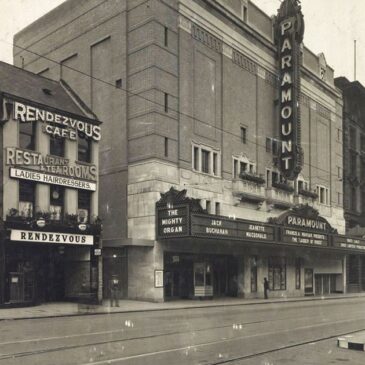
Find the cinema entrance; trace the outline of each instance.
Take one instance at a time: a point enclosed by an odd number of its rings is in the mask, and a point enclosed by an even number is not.
[[[227,255],[205,255],[181,253],[164,253],[164,292],[165,300],[180,299],[191,299],[221,297],[233,297],[237,296],[238,287],[237,284],[237,270],[238,265],[235,257]]]

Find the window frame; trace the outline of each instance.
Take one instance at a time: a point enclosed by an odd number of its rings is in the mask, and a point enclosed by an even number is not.
[[[36,195],[36,183],[28,180],[19,180],[18,183],[18,209],[21,216],[32,217],[34,216],[35,207]],[[23,214],[23,209],[21,209],[21,205],[27,206],[28,204],[31,208],[26,208],[30,211],[25,214]],[[23,191],[22,193],[22,187],[25,188],[24,190],[30,189],[27,191]],[[25,196],[29,193],[29,197]]]
[[[92,193],[91,191],[83,190],[78,190],[77,205],[77,210],[78,218],[81,223],[88,223],[90,222],[91,214],[91,207],[92,197]],[[87,204],[83,205],[83,204],[80,204],[80,201],[83,203],[81,198],[80,200],[80,194],[81,195],[84,194],[87,196],[87,200],[88,200]],[[82,211],[87,211],[87,215],[85,220],[83,221],[81,221],[81,217],[80,212]]]
[[[330,189],[323,185],[316,185],[316,191],[318,195],[318,196],[317,200],[318,204],[329,206],[330,204]],[[320,201],[322,200],[322,195],[324,198],[324,202]]]
[[[258,173],[257,172],[257,166],[256,162],[253,162],[249,160],[246,156],[232,156],[232,177],[235,181],[235,179],[239,179],[240,174],[243,172],[254,174]],[[241,170],[244,165],[245,167],[244,171]]]
[[[93,145],[92,139],[86,136],[87,135],[82,136],[79,132],[77,140],[77,161],[87,163],[92,163],[92,159]],[[84,140],[87,141],[88,145],[88,149],[87,158],[86,160],[79,157],[83,154],[80,154],[80,140]]]
[[[27,150],[35,151],[36,150],[37,134],[37,123],[36,121],[26,122],[18,121],[19,125],[18,130],[18,144],[19,148]],[[22,145],[22,140],[21,136],[23,135],[29,137],[30,137],[30,146],[29,144],[26,146]],[[27,133],[24,130],[23,132],[21,127],[31,125],[31,134]]]
[[[221,177],[221,151],[205,145],[200,144],[192,143],[192,171],[216,177]],[[203,153],[206,160],[203,160]]]

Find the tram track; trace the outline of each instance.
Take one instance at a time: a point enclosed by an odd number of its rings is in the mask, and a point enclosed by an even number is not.
[[[148,339],[177,335],[185,335],[193,332],[197,333],[199,332],[232,328],[232,324],[229,325],[209,327],[196,329],[192,329],[188,331],[174,331],[142,336],[138,336],[120,339],[113,339],[101,341],[93,341],[88,343],[60,346],[52,348],[48,348],[0,355],[0,362],[10,359],[23,358],[50,353],[59,352],[84,348],[95,346],[101,346],[113,343],[119,343],[137,341],[142,341]],[[192,348],[199,348],[231,342],[240,341],[251,338],[270,335],[292,331],[293,329],[282,330],[220,339],[213,341],[209,341],[187,346],[169,349],[148,353],[133,355],[121,358],[115,358],[93,362],[85,363],[82,365],[95,365],[112,364],[118,362],[124,362],[132,359],[148,357],[153,355],[170,353],[188,350]],[[286,345],[259,352],[206,363],[206,365],[218,365],[252,358],[283,350],[305,345],[315,342],[323,341],[346,335],[350,333],[360,332],[365,330],[365,325],[364,328],[353,329],[344,333],[338,333],[293,344]],[[246,322],[240,324],[246,326],[262,323],[279,322],[297,319],[296,317],[289,317],[272,320],[265,320]],[[331,324],[328,322],[324,322],[319,324],[299,327],[295,329],[307,329],[315,327],[322,327]],[[352,318],[337,322],[339,323],[346,323],[365,320],[362,316],[361,318]],[[125,330],[115,331],[110,331],[98,332],[98,334],[111,332],[114,333],[125,333]],[[17,341],[12,342],[10,341],[5,343],[0,343],[0,347],[3,345],[17,344]],[[44,341],[48,339],[44,339],[28,340],[35,342]],[[85,334],[71,335],[74,336],[85,336]],[[56,339],[61,339],[66,336],[60,336]]]

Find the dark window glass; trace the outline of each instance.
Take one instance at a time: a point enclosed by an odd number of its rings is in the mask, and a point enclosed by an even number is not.
[[[271,152],[272,148],[272,139],[268,137],[266,139],[266,152]]]
[[[164,27],[164,46],[167,47],[168,47],[168,28],[166,27]]]
[[[56,220],[60,220],[63,214],[64,206],[64,188],[59,186],[51,186],[50,191],[50,207],[51,219]]]
[[[269,289],[272,290],[286,290],[286,267],[285,258],[281,257],[269,257],[268,265],[268,269]]]
[[[247,137],[246,135],[247,131],[245,127],[241,127],[241,142],[244,144],[246,144],[246,137]]]
[[[214,175],[218,175],[218,155],[217,153],[213,153],[213,173]]]
[[[35,150],[35,146],[36,126],[36,122],[19,122],[19,144],[20,148],[31,150]]]
[[[198,147],[194,147],[194,151],[193,162],[194,165],[193,166],[194,170],[198,170],[199,168],[199,149]]]
[[[164,93],[164,109],[167,114],[169,108],[168,103],[168,94],[166,93]]]
[[[27,181],[19,181],[19,214],[23,216],[27,216],[29,217],[33,216],[34,207],[35,203],[35,184],[31,182]]]
[[[350,136],[349,135],[350,139],[350,148],[353,148],[351,149],[356,150],[356,129],[352,127],[350,127],[350,134],[349,132]]]
[[[65,153],[65,140],[64,138],[56,137],[51,136],[50,141],[50,154],[56,156],[64,157]]]
[[[80,222],[88,222],[90,218],[91,200],[91,192],[82,190],[78,190],[78,213]]]
[[[300,289],[301,287],[301,259],[297,258],[299,259],[296,259],[295,273],[296,289]]]
[[[83,162],[87,162],[90,163],[91,161],[91,153],[92,143],[91,139],[86,137],[85,135],[80,133],[78,137],[78,160]]]
[[[165,157],[168,157],[168,139],[166,136],[164,139],[164,153]]]
[[[221,214],[220,209],[220,204],[221,203],[217,202],[215,204],[215,213],[216,215],[220,215]]]
[[[257,292],[257,258],[258,257],[254,256],[250,258],[250,262],[251,280],[251,292]]]
[[[206,150],[202,149],[201,152],[202,157],[201,164],[201,171],[205,173],[209,173],[209,160],[210,152]]]

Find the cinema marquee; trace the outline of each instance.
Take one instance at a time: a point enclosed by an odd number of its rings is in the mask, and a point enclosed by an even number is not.
[[[281,4],[276,21],[276,38],[278,47],[279,63],[279,72],[280,76],[279,85],[280,124],[281,148],[279,167],[284,177],[293,181],[301,171],[302,157],[300,135],[300,107],[299,103],[300,89],[300,46],[303,40],[304,28],[304,22],[301,7],[297,0],[286,0]]]

